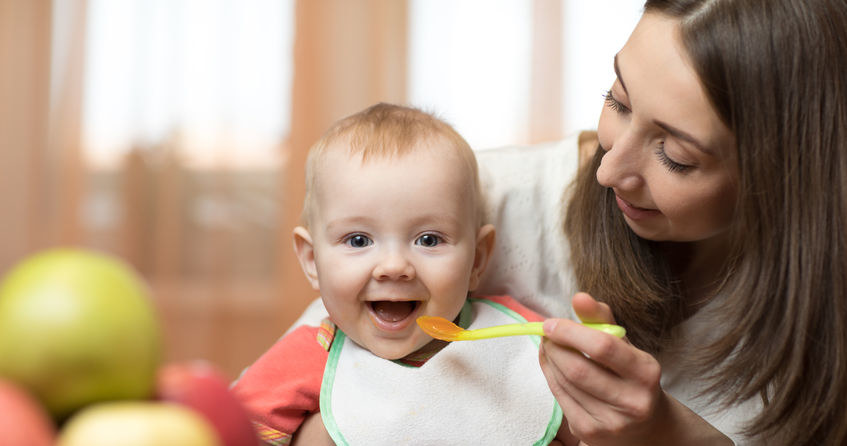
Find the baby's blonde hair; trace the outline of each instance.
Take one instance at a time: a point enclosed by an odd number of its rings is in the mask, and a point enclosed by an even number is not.
[[[319,176],[320,161],[331,145],[341,140],[346,140],[348,156],[361,155],[363,163],[372,158],[381,159],[403,156],[414,151],[424,149],[423,142],[441,139],[445,145],[435,145],[438,150],[453,150],[462,162],[469,178],[475,203],[474,213],[478,226],[482,226],[483,222],[484,205],[475,155],[466,140],[448,124],[434,115],[415,108],[385,103],[377,103],[371,107],[342,119],[329,128],[311,148],[306,163],[306,187],[304,204],[301,219],[302,223],[308,227],[313,216],[314,192]]]

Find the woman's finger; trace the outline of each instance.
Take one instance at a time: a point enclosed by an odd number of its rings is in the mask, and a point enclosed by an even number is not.
[[[572,299],[572,307],[581,321],[589,323],[606,323],[615,324],[614,317],[610,308],[607,304],[599,302],[588,294],[583,292],[579,292],[574,295]]]
[[[591,421],[591,417],[584,407],[570,394],[571,390],[559,367],[552,362],[546,355],[543,346],[540,351],[539,360],[542,371],[554,396],[562,409],[564,418],[564,422],[568,423],[568,429],[571,434],[576,434],[574,426],[582,426]]]
[[[541,357],[541,364],[542,370],[554,395],[562,408],[563,414],[568,423],[569,432],[579,438],[595,438],[603,432],[611,428],[617,428],[625,423],[625,417],[613,407],[581,389],[568,379],[545,353]]]
[[[555,377],[559,386],[580,401],[596,400],[604,405],[619,406],[623,403],[620,401],[621,395],[625,393],[628,383],[606,368],[585,357],[582,353],[568,348],[563,348],[549,341],[543,343],[545,359],[557,368]],[[573,393],[571,389],[579,390],[579,394]],[[586,406],[586,411],[593,412],[590,407]]]
[[[599,418],[603,417],[601,412],[610,409],[616,412],[631,414],[636,417],[651,410],[655,394],[659,391],[658,377],[644,378],[638,374],[646,372],[635,369],[628,376],[621,376],[577,351],[559,346],[551,341],[544,341],[544,359],[557,368],[556,372],[551,371],[550,375],[555,376],[558,386],[575,400],[589,413]]]
[[[628,343],[609,334],[585,326],[579,323],[566,319],[554,319],[546,319],[543,326],[545,338],[562,347],[574,349],[587,355],[593,360],[621,375],[631,367],[636,350],[632,348]]]

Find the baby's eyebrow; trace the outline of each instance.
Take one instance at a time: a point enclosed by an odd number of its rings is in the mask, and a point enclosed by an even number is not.
[[[462,222],[463,221],[458,218],[451,215],[437,214],[431,215],[424,215],[411,221],[415,225],[425,225],[429,224],[440,225],[445,225],[453,227],[461,226]]]
[[[348,216],[328,221],[326,224],[327,229],[333,229],[339,226],[343,227],[345,226],[358,225],[360,226],[370,224],[374,220],[366,216]]]

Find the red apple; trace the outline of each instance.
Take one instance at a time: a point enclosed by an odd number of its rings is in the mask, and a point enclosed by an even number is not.
[[[147,286],[130,266],[112,256],[80,249],[52,249],[24,259],[11,269],[0,284],[0,375],[12,380],[30,391],[56,419],[62,419],[81,407],[98,401],[122,399],[144,399],[152,396],[161,349],[159,327]]]
[[[87,406],[74,414],[59,432],[56,446],[222,446],[211,425],[201,415],[186,407],[173,403],[150,401],[129,400],[100,403]]]
[[[0,420],[0,437],[4,446],[52,446],[55,435],[54,425],[43,407],[27,392],[12,382],[0,378]]]
[[[157,395],[159,399],[178,403],[189,407],[204,415],[218,433],[225,446],[255,446],[259,443],[257,435],[247,414],[240,402],[230,391],[227,379],[212,363],[202,360],[169,363],[159,369],[157,381]]]

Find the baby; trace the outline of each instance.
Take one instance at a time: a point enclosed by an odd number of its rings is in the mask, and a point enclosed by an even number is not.
[[[319,411],[326,430],[336,444],[548,444],[563,427],[562,416],[538,365],[538,338],[526,336],[449,344],[431,339],[414,323],[419,316],[440,316],[467,328],[543,319],[505,295],[469,300],[487,264],[494,244],[495,228],[483,221],[483,203],[475,157],[467,142],[448,124],[420,110],[389,104],[378,104],[335,123],[311,149],[307,163],[303,225],[294,229],[294,248],[307,279],[320,294],[329,316],[319,327],[301,326],[279,340],[243,374],[233,389],[249,409],[263,440],[270,444],[288,444],[306,416]]]

